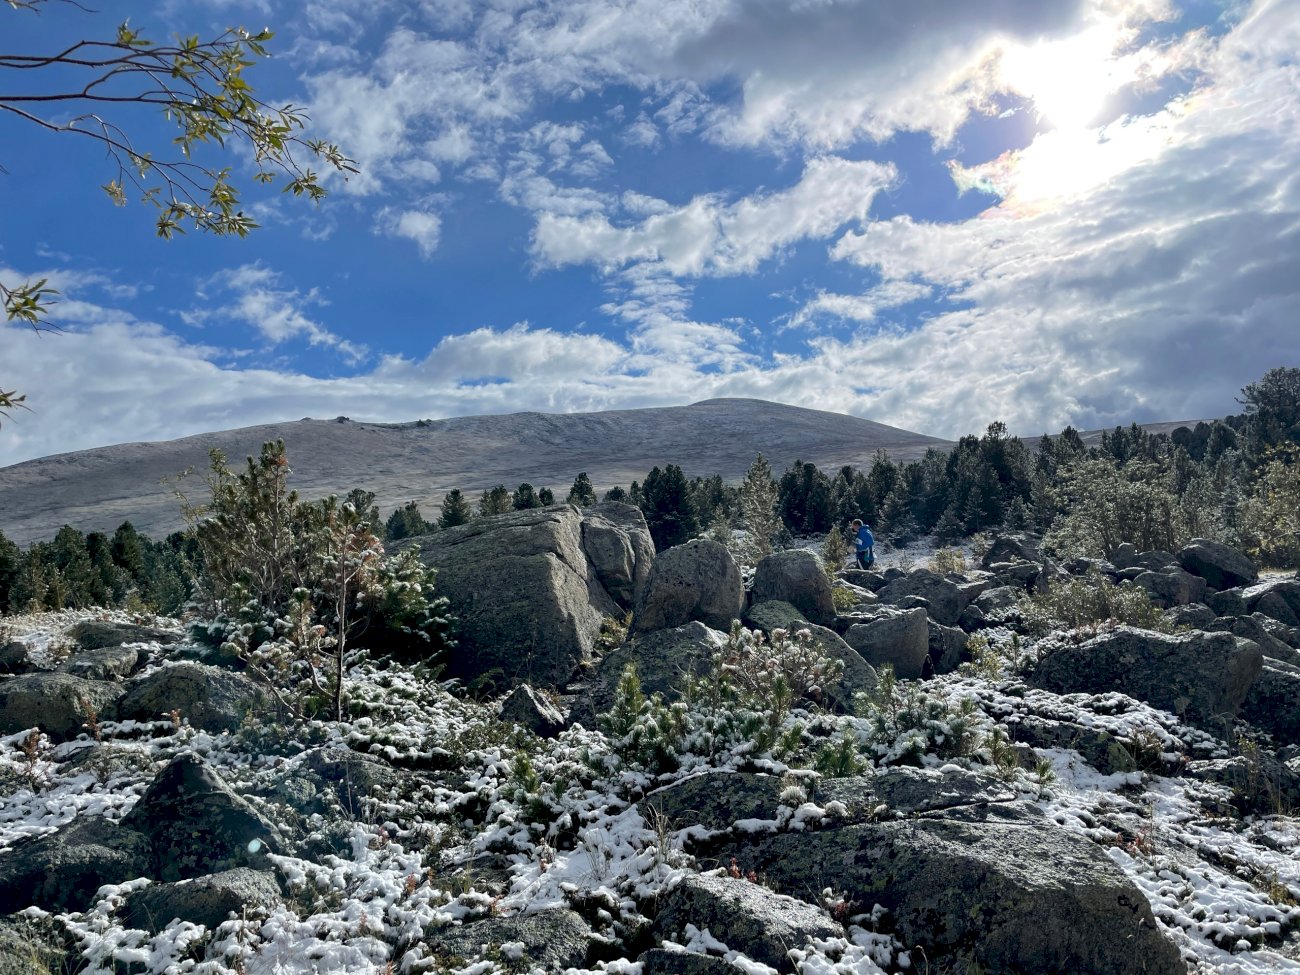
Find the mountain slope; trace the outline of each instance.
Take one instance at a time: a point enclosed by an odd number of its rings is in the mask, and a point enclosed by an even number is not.
[[[154,538],[183,526],[172,485],[161,483],[191,467],[197,472],[182,485],[193,501],[207,495],[202,477],[210,449],[220,449],[234,464],[257,452],[264,441],[284,439],[294,473],[290,484],[308,499],[361,487],[375,492],[382,512],[416,499],[427,517],[435,514],[438,500],[451,487],[474,493],[502,482],[512,489],[524,480],[563,497],[577,472],[586,471],[598,489],[642,478],[653,466],[676,462],[689,476],[719,473],[730,480],[741,476],[760,451],[778,472],[798,457],[826,469],[845,464],[866,465],[880,448],[896,460],[913,459],[948,442],[851,416],[749,399],[712,399],[688,406],[566,414],[525,413],[475,416],[397,424],[307,419],[199,435],[168,442],[132,443],[51,456],[0,469],[0,531],[19,544],[50,538],[65,522],[84,530],[110,531],[126,519]]]

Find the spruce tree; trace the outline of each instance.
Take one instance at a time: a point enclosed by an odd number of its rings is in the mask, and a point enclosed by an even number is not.
[[[541,506],[545,507],[553,505],[555,501],[553,492],[548,488],[544,487],[539,489],[537,495]]]
[[[510,491],[504,485],[500,484],[486,492],[480,497],[478,505],[478,515],[482,518],[505,513],[513,509],[513,498]]]
[[[750,564],[754,564],[773,551],[774,542],[780,527],[780,519],[777,512],[778,497],[776,484],[771,469],[761,452],[750,467],[740,489],[741,511],[747,530],[742,559]]]
[[[689,485],[681,468],[669,463],[662,471],[657,466],[647,475],[643,489],[642,509],[657,550],[661,551],[695,537],[699,532],[698,519],[691,499]]]
[[[454,527],[468,523],[472,517],[472,509],[459,488],[453,488],[444,497],[438,524],[443,529]]]
[[[594,505],[597,499],[594,487],[587,473],[582,471],[576,477],[567,497],[568,503],[583,507]]]
[[[528,510],[543,507],[543,503],[530,483],[522,482],[514,493],[512,501],[514,510]]]

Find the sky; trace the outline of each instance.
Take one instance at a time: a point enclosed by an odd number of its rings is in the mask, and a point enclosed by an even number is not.
[[[272,57],[248,70],[259,97],[304,108],[310,134],[339,144],[360,172],[324,178],[329,195],[318,205],[251,183],[252,159],[238,146],[222,156],[260,228],[241,240],[192,234],[159,241],[148,205],[114,206],[101,188],[117,172],[94,141],[0,112],[0,283],[46,279],[60,291],[55,334],[0,324],[0,388],[26,393],[29,405],[0,426],[0,466],[63,451],[314,416],[390,421],[530,410],[558,412],[679,405],[717,397],[753,397],[845,413],[951,439],[1000,420],[1021,435],[1236,413],[1239,390],[1273,367],[1300,363],[1300,0],[1212,3],[1171,0],[908,0],[163,0],[101,3],[94,8],[51,2],[34,11],[0,6],[0,54],[50,54],[82,38],[110,38],[123,19],[149,39],[270,26]],[[172,150],[163,120],[124,104],[99,110],[160,158]],[[60,76],[0,68],[0,95],[59,87]],[[64,123],[85,109],[58,103],[46,117]]]

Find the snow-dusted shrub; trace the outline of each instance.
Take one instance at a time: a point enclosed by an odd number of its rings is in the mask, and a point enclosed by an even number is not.
[[[941,759],[973,757],[986,740],[989,721],[982,715],[974,698],[965,697],[955,704],[944,698],[931,695],[915,682],[900,683],[890,665],[883,665],[878,672],[878,686],[875,694],[860,694],[854,699],[858,713],[867,723],[869,737],[868,750],[875,761],[886,764],[920,764],[923,756],[930,755]]]
[[[1173,626],[1152,603],[1146,590],[1130,585],[1115,585],[1094,566],[1086,574],[1055,583],[1048,592],[1027,596],[1020,602],[1019,607],[1025,626],[1031,634],[1044,635],[1055,629],[1081,627],[1108,621],[1171,633]]]

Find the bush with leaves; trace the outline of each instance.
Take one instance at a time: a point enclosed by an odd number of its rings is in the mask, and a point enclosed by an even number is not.
[[[820,553],[823,566],[829,578],[833,581],[837,572],[845,567],[846,562],[853,550],[841,529],[832,527],[822,544]]]
[[[229,469],[221,453],[214,451],[209,475],[210,501],[202,507],[185,504],[203,557],[199,589],[214,621],[203,629],[269,683],[280,704],[297,715],[325,712],[340,721],[346,712],[346,672],[362,653],[356,641],[367,633],[369,649],[379,653],[436,658],[450,648],[446,602],[433,597],[433,573],[420,564],[415,549],[388,558],[368,513],[331,497],[321,502],[304,502],[286,485],[290,472],[283,442],[267,443],[239,474]]]
[[[1126,583],[1117,585],[1106,577],[1094,566],[1084,575],[1057,582],[1047,592],[1024,597],[1018,606],[1025,630],[1034,635],[1044,635],[1055,629],[1071,629],[1112,621],[1116,623],[1170,633],[1173,628],[1160,609],[1153,605],[1146,590]]]
[[[974,757],[986,738],[990,722],[980,711],[974,698],[967,697],[954,704],[943,698],[928,693],[916,682],[900,682],[890,664],[878,669],[878,684],[875,693],[856,695],[855,702],[858,715],[867,722],[869,753],[880,764],[921,764],[923,756],[930,755],[943,759]]]

